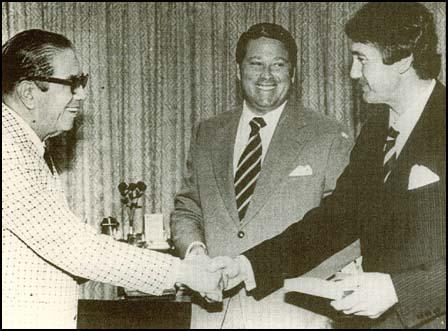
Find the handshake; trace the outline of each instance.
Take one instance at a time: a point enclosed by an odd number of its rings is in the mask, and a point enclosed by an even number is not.
[[[201,247],[199,251],[190,253],[185,259],[181,261],[181,269],[177,278],[177,282],[184,284],[194,291],[198,292],[209,302],[217,302],[222,301],[223,295],[223,291],[229,290],[238,285],[245,280],[245,270],[238,258],[233,258],[222,256],[214,258],[210,258]]]
[[[208,257],[202,247],[196,247],[181,263],[181,268],[177,281],[200,293],[208,302],[217,302],[223,300],[223,291],[229,290],[244,281],[246,289],[250,291],[255,287],[251,265],[243,256],[234,258],[223,256],[212,258]],[[338,288],[338,294],[330,304],[333,308],[346,314],[364,316],[371,318],[377,318],[398,302],[398,298],[390,275],[384,273],[366,272],[351,274],[337,273],[332,282],[331,288]]]

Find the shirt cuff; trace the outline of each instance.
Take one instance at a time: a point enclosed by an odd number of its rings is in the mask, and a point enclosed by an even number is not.
[[[242,272],[244,276],[243,280],[245,284],[246,291],[250,291],[256,288],[256,284],[255,277],[250,261],[244,255],[240,255],[236,257],[236,258],[239,264],[241,272]]]
[[[205,250],[207,255],[207,249],[204,243],[203,243],[199,241],[193,241],[188,247],[185,254],[185,257],[186,259],[191,252],[191,251],[194,247],[199,246],[203,247]]]

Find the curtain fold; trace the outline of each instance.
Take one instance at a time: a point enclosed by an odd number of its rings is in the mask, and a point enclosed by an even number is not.
[[[148,186],[144,200],[144,213],[163,213],[167,227],[174,196],[180,186],[193,128],[199,121],[228,110],[242,100],[236,77],[235,47],[239,36],[253,24],[266,21],[281,24],[293,34],[298,45],[298,62],[294,95],[307,109],[333,117],[354,137],[358,134],[364,118],[358,97],[354,91],[349,76],[351,57],[343,30],[344,24],[363,3],[327,2],[314,3],[262,2],[256,3],[216,2],[192,3],[60,2],[2,2],[2,43],[20,31],[32,28],[40,28],[64,34],[74,42],[84,71],[89,73],[88,95],[74,129],[50,142],[57,152],[56,158],[62,169],[68,201],[73,210],[80,218],[98,229],[103,217],[114,216],[123,224],[127,225],[117,186],[121,181],[132,182],[143,180]],[[435,15],[442,56],[443,70],[439,78],[445,82],[446,44],[446,3],[424,3]],[[116,296],[115,287],[88,281],[81,294],[81,298],[110,299]],[[142,212],[136,230],[141,231]]]

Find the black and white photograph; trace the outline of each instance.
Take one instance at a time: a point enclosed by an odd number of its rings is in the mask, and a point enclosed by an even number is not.
[[[2,2],[2,329],[400,329],[413,328],[446,329],[446,2]]]

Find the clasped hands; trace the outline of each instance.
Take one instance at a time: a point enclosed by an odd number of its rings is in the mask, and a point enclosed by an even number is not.
[[[244,279],[244,272],[237,260],[229,257],[221,257],[211,258],[205,254],[205,251],[196,251],[189,255],[182,261],[184,268],[182,271],[180,282],[197,292],[209,302],[221,302],[223,298],[223,291],[229,290],[241,283]]]

